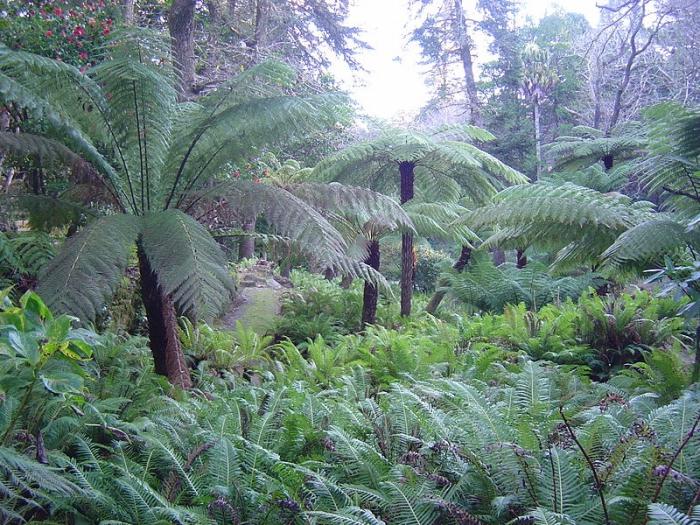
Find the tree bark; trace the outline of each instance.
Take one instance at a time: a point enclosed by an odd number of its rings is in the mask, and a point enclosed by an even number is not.
[[[401,270],[401,316],[409,316],[411,312],[411,306],[413,286],[414,265],[413,236],[411,232],[402,233]],[[400,202],[402,205],[412,199],[414,195],[415,163],[403,161],[399,164],[400,180]]]
[[[376,286],[369,281],[365,281],[364,287],[363,300],[362,323],[363,327],[369,324],[374,324],[376,320],[376,316],[378,297],[378,290]],[[375,240],[369,243],[369,253],[365,263],[374,269],[378,271],[380,267],[380,249],[379,242]]]
[[[465,245],[462,246],[460,255],[457,261],[453,265],[453,269],[458,273],[462,272],[471,259],[472,249]],[[446,294],[446,292],[442,290],[436,290],[426,307],[426,313],[434,314]],[[444,286],[444,283],[438,283],[438,286]]]
[[[516,268],[521,269],[525,268],[527,264],[527,258],[525,254],[524,250],[517,250],[516,253]]]
[[[135,14],[135,0],[123,0],[123,5],[122,3],[123,8],[124,24],[130,26],[134,24]]]
[[[700,323],[695,332],[695,357],[693,369],[691,377],[691,384],[692,384],[700,380]]]
[[[195,0],[173,0],[168,17],[168,26],[171,39],[171,46],[174,64],[178,75],[178,91],[180,99],[185,100],[194,93],[195,76],[194,27],[194,18]]]
[[[468,123],[481,126],[483,121],[479,105],[478,96],[473,69],[473,62],[471,52],[471,41],[469,37],[462,0],[454,0],[454,26],[459,54],[464,74],[467,103],[466,111],[467,109],[466,119]]]
[[[241,238],[239,245],[239,260],[253,258],[255,254],[255,238],[251,236],[247,235]],[[242,225],[242,230],[247,233],[252,233],[255,229],[255,219],[245,219]]]
[[[539,180],[541,176],[542,163],[541,142],[540,115],[539,100],[535,97],[533,101],[533,114],[535,138],[536,152],[536,180]]]
[[[614,163],[614,158],[612,155],[608,154],[609,155],[605,155],[602,159],[604,165],[605,171],[609,171],[613,167]]]
[[[141,282],[142,297],[148,321],[148,326],[150,345],[154,361],[155,372],[166,377],[174,385],[184,389],[191,388],[192,382],[178,336],[178,328],[176,311],[172,299],[168,296],[162,293],[158,284],[157,276],[153,271],[143,250],[139,248],[138,253]]]
[[[253,47],[253,58],[254,62],[258,62],[262,55],[262,51],[266,44],[267,38],[268,23],[270,6],[269,4],[269,0],[257,0],[255,18],[255,25]]]

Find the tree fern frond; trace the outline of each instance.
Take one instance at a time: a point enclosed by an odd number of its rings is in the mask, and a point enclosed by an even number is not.
[[[650,525],[692,525],[696,523],[696,521],[674,507],[670,505],[661,503],[653,503],[648,506],[648,516]]]
[[[697,248],[698,242],[697,237],[687,234],[685,225],[679,223],[672,219],[667,219],[659,217],[642,223],[622,233],[615,241],[602,255],[604,262],[604,268],[615,270],[627,265],[640,265],[657,262],[661,256],[684,249],[690,244]]]
[[[129,252],[141,230],[141,218],[127,215],[113,215],[99,219],[86,228],[67,240],[60,253],[49,264],[40,279],[37,291],[51,308],[58,312],[70,313],[85,322],[92,320],[103,306],[109,301],[127,265]]]
[[[168,210],[145,217],[141,240],[141,245],[164,293],[170,295],[177,306],[180,313],[194,318],[209,319],[219,312],[230,300],[235,288],[226,266],[226,259],[219,246],[204,227],[192,218],[178,210]],[[173,257],[173,253],[177,253],[178,257]]]

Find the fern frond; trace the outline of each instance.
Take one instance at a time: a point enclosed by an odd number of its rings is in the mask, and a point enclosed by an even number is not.
[[[37,291],[43,298],[49,307],[58,312],[70,313],[85,322],[92,320],[100,310],[111,298],[127,265],[129,252],[142,229],[141,218],[127,215],[113,215],[99,219],[66,241],[60,252],[47,267],[40,279]]]

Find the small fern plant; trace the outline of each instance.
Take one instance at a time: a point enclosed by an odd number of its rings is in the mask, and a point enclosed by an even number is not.
[[[334,94],[315,94],[303,99],[286,95],[296,81],[293,71],[281,63],[265,63],[246,70],[195,102],[178,102],[168,45],[157,37],[139,30],[117,34],[107,47],[107,58],[85,73],[65,63],[0,46],[0,104],[23,108],[31,118],[41,120],[41,134],[0,134],[0,149],[63,162],[75,170],[87,171],[103,186],[109,212],[70,238],[39,280],[38,291],[54,311],[69,313],[85,321],[92,320],[113,294],[135,245],[141,277],[141,292],[148,320],[151,347],[157,372],[167,376],[173,384],[186,388],[192,384],[177,335],[177,313],[195,319],[209,319],[227,304],[234,290],[223,253],[205,228],[192,217],[204,202],[218,199],[253,216],[263,213],[280,234],[308,246],[326,266],[344,265],[344,240],[324,218],[282,188],[221,178],[226,166],[246,158],[262,147],[305,135],[324,126],[335,124],[345,113],[344,98]]]

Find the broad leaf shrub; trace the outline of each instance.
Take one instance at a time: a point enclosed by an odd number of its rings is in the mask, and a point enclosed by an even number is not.
[[[0,451],[0,519],[8,524],[42,520],[57,523],[180,523],[201,524],[284,523],[421,524],[581,523],[694,523],[700,468],[700,392],[694,387],[667,394],[663,385],[616,374],[606,383],[591,382],[585,369],[532,360],[526,353],[494,338],[490,344],[465,346],[463,327],[433,318],[409,320],[399,331],[375,325],[364,335],[339,336],[331,343],[319,337],[301,348],[289,341],[267,349],[268,360],[255,380],[237,373],[235,360],[218,362],[219,371],[231,366],[229,375],[194,374],[199,383],[191,393],[173,393],[164,378],[152,374],[146,340],[73,330],[65,317],[54,319],[34,294],[28,294],[15,306],[5,300],[0,320],[0,354],[4,392],[0,402],[0,430],[7,438]],[[185,346],[202,356],[226,344],[263,351],[246,333],[196,336],[185,324],[182,335]],[[40,376],[55,367],[72,374],[67,391],[37,383],[27,410],[13,417],[30,384],[14,378]],[[43,366],[27,364],[18,348],[29,348],[46,358]],[[643,363],[654,373],[664,374],[664,366],[652,360]],[[515,328],[529,330],[524,320]]]

